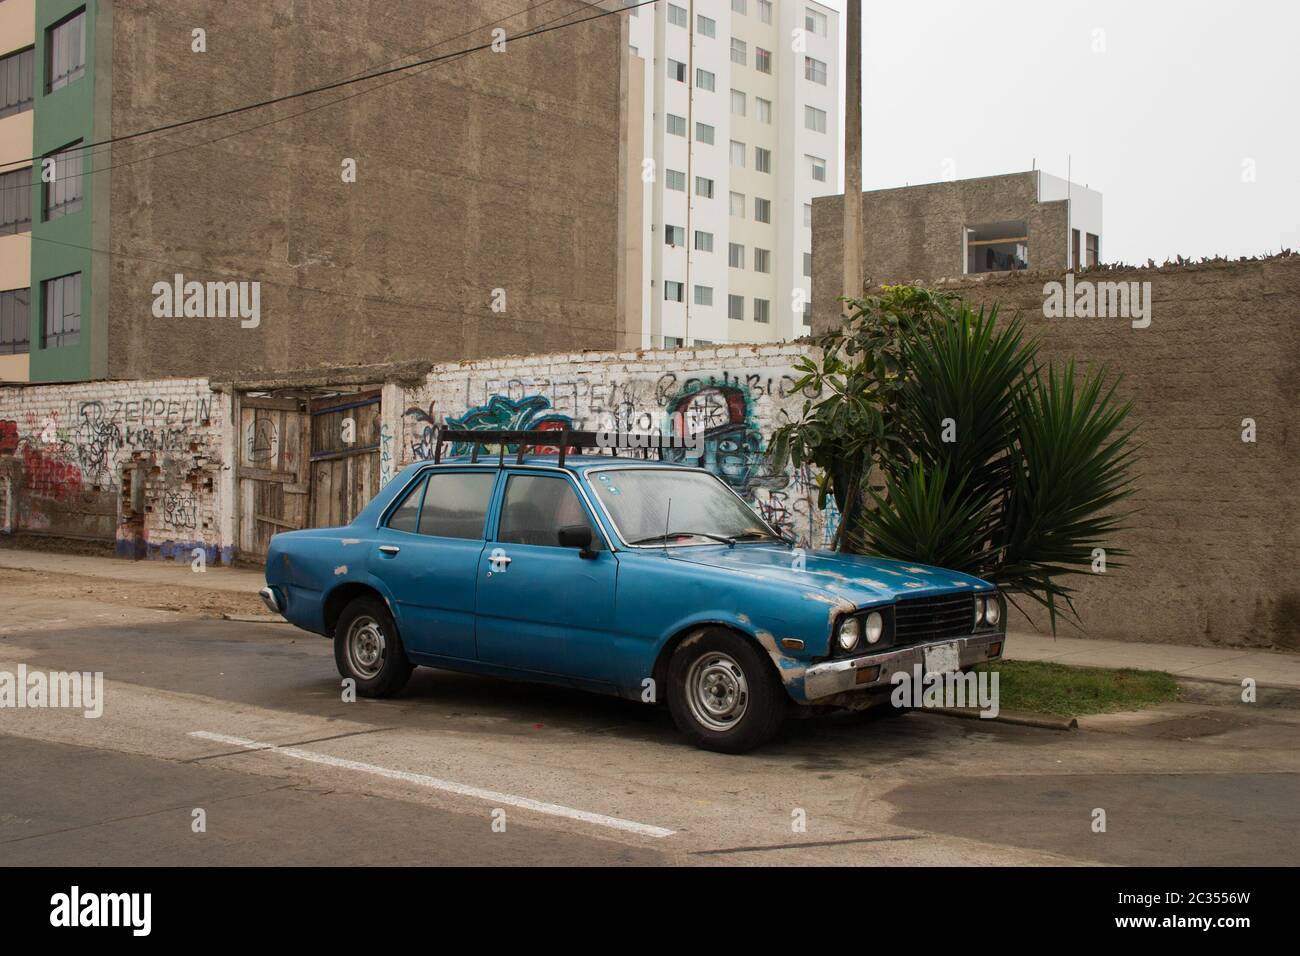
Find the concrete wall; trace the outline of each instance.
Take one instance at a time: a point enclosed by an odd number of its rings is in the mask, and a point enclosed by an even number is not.
[[[505,20],[506,52],[484,51],[433,66],[411,78],[388,77],[166,134],[117,144],[112,151],[112,269],[109,377],[215,376],[422,358],[435,360],[616,344],[619,289],[620,63],[625,51],[623,18],[614,16],[528,39],[507,38],[563,16],[594,12],[580,0],[563,0]],[[141,129],[347,78],[415,50],[430,56],[492,41],[489,25],[521,10],[517,0],[393,0],[362,5],[346,0],[238,4],[238,14],[205,0],[147,0],[114,6],[112,125],[115,133]],[[154,284],[177,273],[196,281],[260,281],[261,323],[250,329],[229,318],[154,318]],[[206,29],[207,53],[192,52],[192,30]],[[356,161],[356,183],[343,182],[343,160]],[[505,312],[491,311],[494,289],[504,290]]]
[[[1045,358],[1106,366],[1123,377],[1120,394],[1134,400],[1141,447],[1132,528],[1116,541],[1132,551],[1127,567],[1080,579],[1079,607],[1089,635],[1103,638],[1188,643],[1300,647],[1300,434],[1296,428],[1300,387],[1300,255],[1261,260],[1136,269],[1091,269],[1075,277],[1078,282],[1150,282],[1151,325],[1137,329],[1125,318],[1044,318],[1044,283],[1063,280],[1062,274],[1038,272],[961,278],[940,283],[976,307],[999,302],[1002,316],[1022,315],[1031,333],[1041,336]],[[1243,443],[1243,419],[1254,419],[1258,440]],[[831,323],[823,316],[816,330],[825,331]]]
[[[114,543],[121,555],[135,557],[172,557],[189,562],[193,548],[203,548],[206,560],[232,556],[227,535],[219,527],[230,497],[223,488],[222,472],[229,472],[229,457],[222,445],[229,418],[229,398],[210,391],[204,379],[173,379],[147,382],[111,382],[0,388],[0,493],[5,495],[0,514],[8,514],[5,531]]]
[[[864,272],[868,284],[928,281],[965,273],[964,229],[974,224],[1024,219],[1028,231],[1030,268],[1065,268],[1068,254],[1066,201],[1038,202],[1038,174],[1026,172],[1015,174],[863,192]],[[838,194],[813,200],[813,237],[812,324],[815,329],[829,317],[839,316],[842,266],[843,196]]]

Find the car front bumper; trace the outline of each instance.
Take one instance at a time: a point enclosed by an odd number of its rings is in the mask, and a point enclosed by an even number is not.
[[[986,661],[1000,658],[1005,650],[1006,632],[989,632],[964,637],[935,640],[819,664],[809,667],[804,674],[804,696],[810,702],[848,691],[871,690],[890,686],[892,675],[900,671],[911,674],[916,666],[925,667],[925,650],[951,644],[957,644],[960,667],[964,668]]]
[[[277,614],[283,614],[283,608],[279,596],[272,587],[267,586],[260,589],[259,594],[264,603],[271,612]]]

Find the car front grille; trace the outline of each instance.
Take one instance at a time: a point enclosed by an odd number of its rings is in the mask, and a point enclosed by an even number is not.
[[[901,600],[895,605],[895,645],[904,645],[929,640],[969,635],[973,631],[974,617],[974,593],[964,593],[938,597]]]

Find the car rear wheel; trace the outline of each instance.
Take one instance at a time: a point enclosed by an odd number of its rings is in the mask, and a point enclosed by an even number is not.
[[[693,743],[704,749],[728,753],[743,753],[761,745],[775,734],[784,720],[788,702],[785,692],[759,649],[750,641],[736,633],[722,629],[710,629],[687,638],[676,650],[669,664],[668,683],[668,703],[676,725]]]
[[[340,616],[335,629],[334,642],[336,665],[341,676],[355,680],[357,693],[362,696],[381,698],[395,695],[404,687],[414,668],[407,658],[394,622],[383,602],[375,598],[361,597],[350,602]]]

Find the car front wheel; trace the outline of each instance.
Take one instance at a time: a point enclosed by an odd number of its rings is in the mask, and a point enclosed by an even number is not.
[[[743,753],[758,747],[775,735],[784,720],[788,702],[785,692],[759,648],[746,638],[725,629],[710,629],[686,638],[676,650],[669,664],[668,685],[669,708],[679,729],[700,748],[727,753]]]
[[[355,679],[357,692],[360,696],[381,698],[395,695],[404,687],[414,668],[405,654],[395,623],[383,602],[375,598],[363,597],[350,602],[340,616],[335,629],[334,642],[336,664],[341,677]]]

